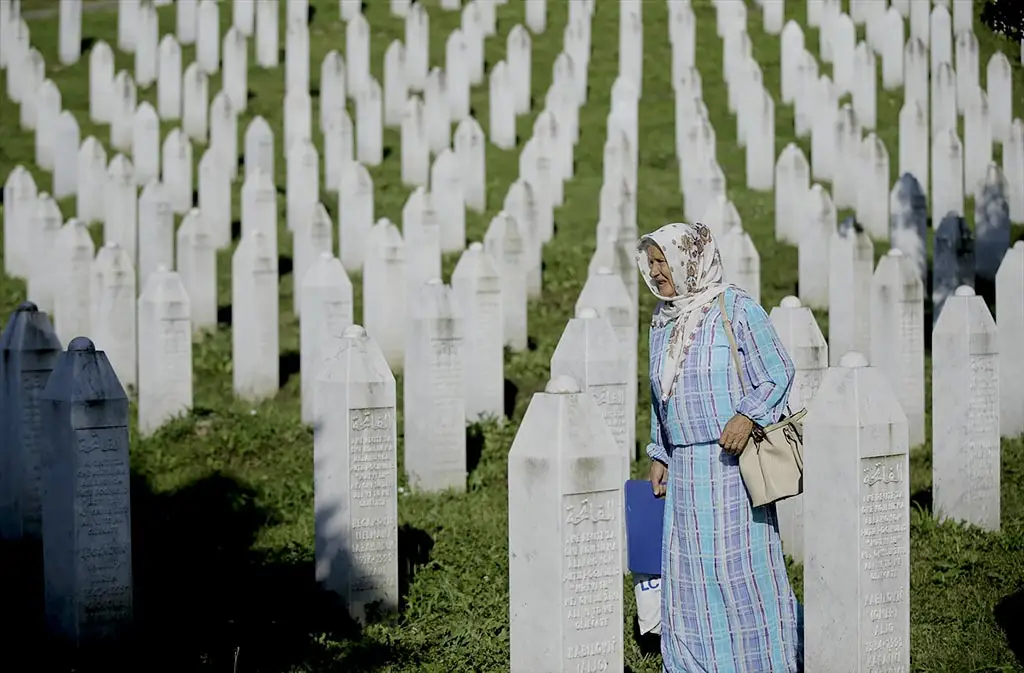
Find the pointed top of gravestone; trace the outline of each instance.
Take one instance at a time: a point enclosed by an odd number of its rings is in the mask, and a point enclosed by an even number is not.
[[[1012,247],[1012,249],[1024,251],[1024,239],[1023,239],[1016,241]]]
[[[579,383],[573,377],[566,375],[559,375],[549,381],[545,387],[545,393],[552,394],[573,394],[582,392]]]
[[[839,367],[850,368],[855,368],[868,367],[869,365],[868,359],[862,354],[855,351],[849,351],[840,358]]]
[[[483,250],[483,243],[477,241],[470,243],[468,249],[473,252],[479,252]]]
[[[902,257],[904,253],[898,248],[892,248],[886,253],[890,257]]]
[[[86,405],[84,413],[70,413],[70,422],[78,429],[94,427],[111,427],[128,425],[128,399],[105,353],[96,349],[92,341],[85,337],[75,337],[69,345],[68,350],[59,354],[48,382],[39,399],[60,403],[71,403],[76,405]],[[112,407],[107,405],[112,402],[116,404]]]
[[[595,319],[599,317],[598,312],[594,309],[590,307],[577,308],[575,317],[579,319]]]
[[[439,278],[431,278],[425,283],[428,285],[433,286],[442,285],[443,283],[441,279]]]
[[[367,332],[363,326],[354,324],[347,327],[343,333],[343,337],[348,338],[362,338],[367,336]]]
[[[37,305],[31,301],[26,301],[21,303],[11,315],[0,337],[0,351],[61,351],[61,342],[56,334],[48,315],[44,312],[39,310]]]
[[[68,351],[76,351],[90,353],[94,353],[96,350],[94,343],[87,337],[80,336],[73,339],[68,346]]]
[[[802,306],[801,302],[799,298],[795,296],[787,296],[782,299],[780,303],[780,307],[789,309],[796,308],[801,308]]]
[[[323,251],[320,255],[320,259],[322,260],[326,260],[333,259],[333,255],[332,253],[327,251]]]
[[[955,291],[955,296],[968,297],[975,296],[975,289],[967,285],[960,285]]]

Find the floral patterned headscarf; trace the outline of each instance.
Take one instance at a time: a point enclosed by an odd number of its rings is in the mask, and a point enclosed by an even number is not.
[[[661,300],[652,320],[652,327],[661,327],[674,321],[667,351],[663,360],[661,376],[662,402],[667,401],[672,393],[687,352],[703,319],[719,296],[730,286],[723,282],[723,270],[720,254],[710,229],[704,224],[672,223],[642,237],[638,244],[636,258],[639,269],[652,293]],[[647,251],[650,245],[657,246],[663,253],[670,269],[677,294],[674,298],[659,295],[657,283],[652,279]]]

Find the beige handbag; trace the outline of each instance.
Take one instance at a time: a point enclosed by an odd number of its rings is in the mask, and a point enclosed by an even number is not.
[[[807,409],[801,409],[795,413],[781,418],[779,422],[763,428],[755,424],[751,436],[739,459],[740,471],[754,507],[762,506],[798,495],[803,491],[802,422]],[[718,295],[725,329],[742,391],[746,394],[743,369],[730,319],[726,311],[724,295]]]

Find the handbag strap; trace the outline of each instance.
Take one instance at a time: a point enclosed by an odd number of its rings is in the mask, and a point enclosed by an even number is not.
[[[732,326],[732,322],[727,313],[724,293],[718,295],[718,300],[723,320],[724,328],[729,341],[731,353],[737,373],[743,395],[746,395],[746,387],[743,374],[742,363],[740,358],[736,341]]]

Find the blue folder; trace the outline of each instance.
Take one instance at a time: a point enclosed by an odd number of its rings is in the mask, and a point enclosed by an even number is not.
[[[652,575],[661,575],[662,536],[665,498],[655,498],[649,480],[627,480],[625,484],[626,534],[627,538],[628,569],[633,573]]]

